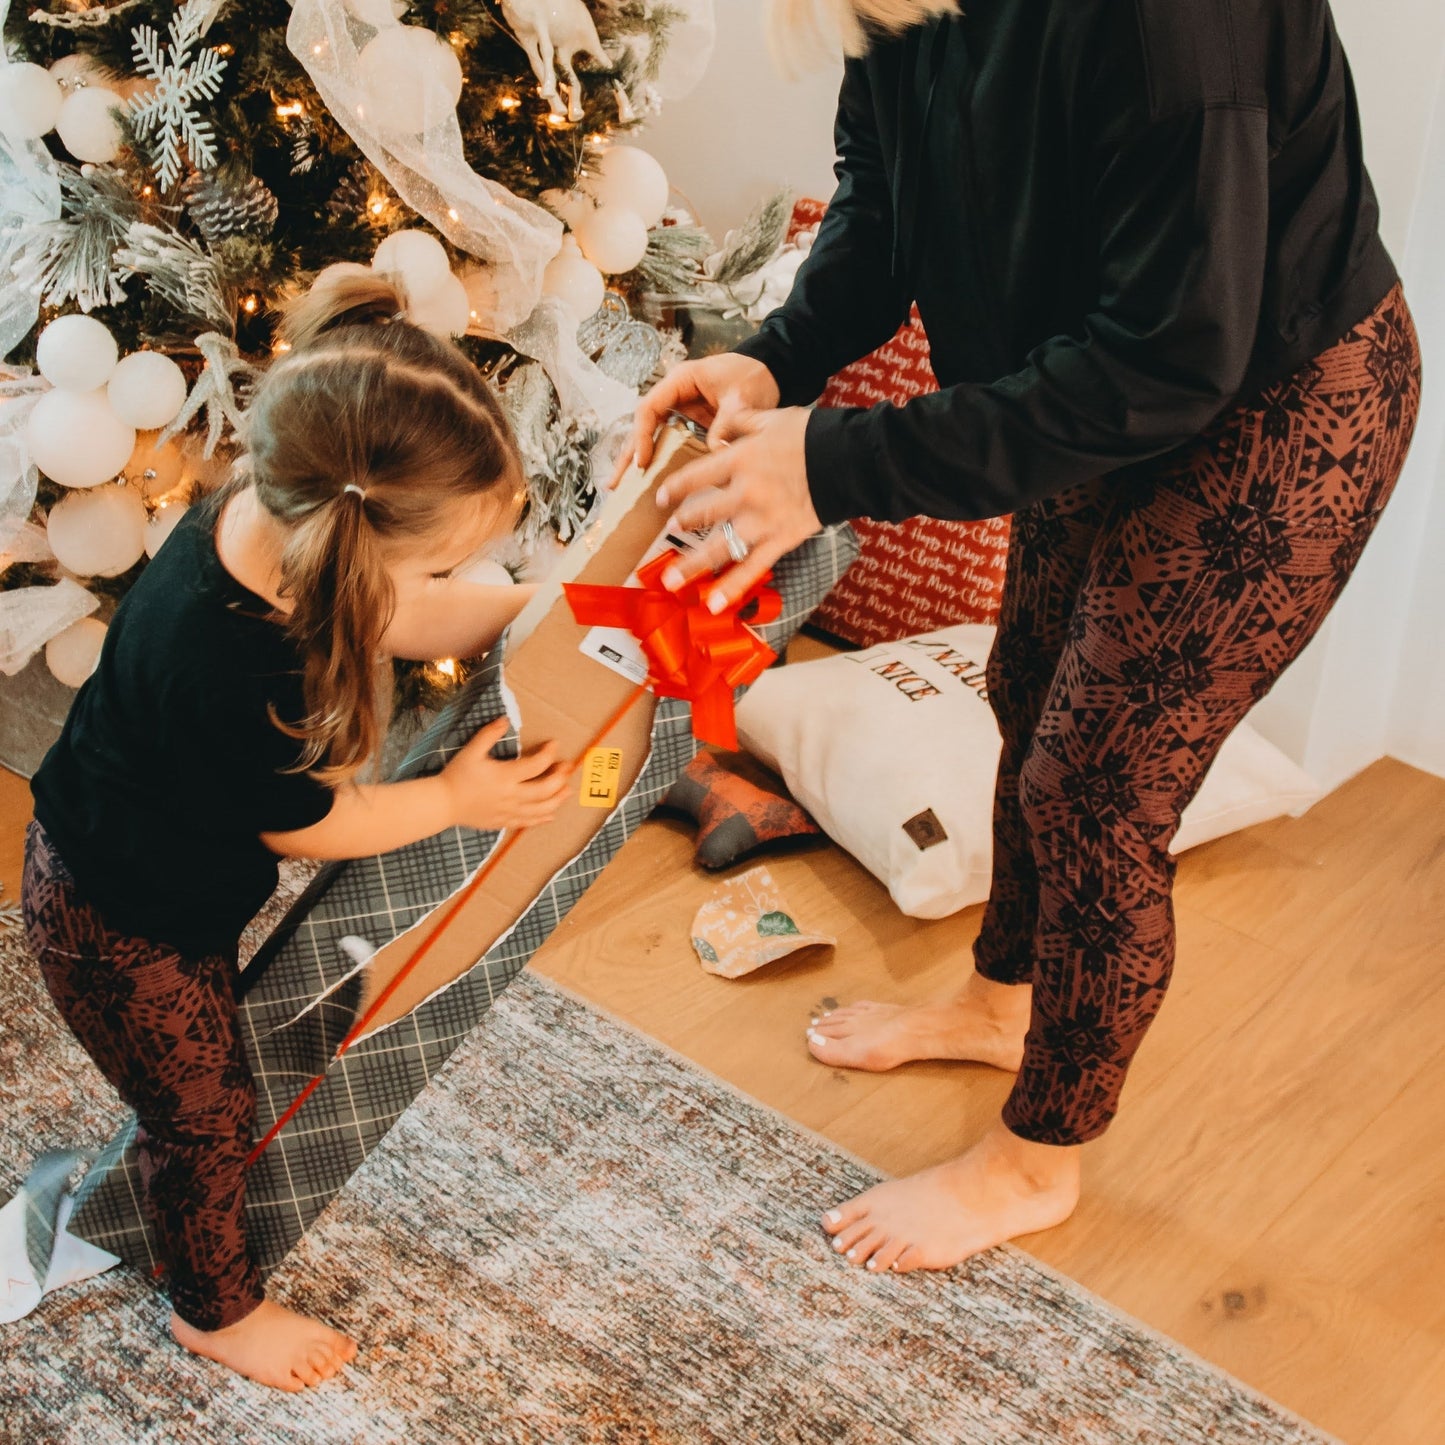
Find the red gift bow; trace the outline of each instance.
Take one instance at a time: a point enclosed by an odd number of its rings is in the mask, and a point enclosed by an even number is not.
[[[714,616],[703,601],[702,586],[712,578],[691,580],[675,593],[662,586],[661,574],[681,555],[670,549],[638,570],[639,587],[564,584],[564,590],[577,623],[626,628],[638,639],[649,662],[648,686],[658,695],[691,701],[695,737],[731,751],[738,747],[733,704],[734,688],[754,682],[778,656],[740,618],[742,611],[757,605],[748,622],[762,626],[779,618],[782,608],[781,596],[769,585],[771,573],[761,578],[736,602]]]

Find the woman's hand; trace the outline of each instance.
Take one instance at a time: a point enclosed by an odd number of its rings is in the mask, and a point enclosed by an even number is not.
[[[688,580],[711,571],[721,574],[707,596],[708,607],[716,613],[737,600],[781,558],[821,529],[806,474],[805,436],[809,413],[803,408],[788,408],[740,417],[736,441],[719,443],[709,456],[688,464],[669,476],[657,493],[658,505],[673,508],[677,525],[689,529],[715,528],[705,545],[689,553],[663,575],[663,584],[675,590]],[[722,524],[729,523],[735,539],[749,549],[745,560],[734,562]]]
[[[455,823],[484,830],[532,827],[553,820],[571,786],[570,768],[556,762],[555,744],[548,742],[512,760],[492,759],[489,750],[505,737],[509,724],[505,716],[480,729],[449,761],[439,776],[450,792]]]
[[[776,408],[780,398],[779,387],[771,372],[761,362],[731,352],[681,363],[643,397],[636,412],[631,446],[623,449],[608,485],[613,488],[633,462],[644,469],[652,460],[656,432],[669,412],[678,411],[708,429],[708,444],[715,447],[736,437],[748,413]]]

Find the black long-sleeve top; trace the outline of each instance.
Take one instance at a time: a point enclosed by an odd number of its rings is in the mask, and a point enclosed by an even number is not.
[[[1287,376],[1359,323],[1396,283],[1363,158],[1353,80],[1326,0],[967,0],[966,11],[909,31],[846,63],[836,121],[837,191],[789,299],[738,350],[768,365],[788,406],[816,400],[830,375],[889,339],[917,300],[941,390],[899,406],[818,410],[807,421],[805,461],[819,518],[990,517],[1185,444],[1240,395]]]

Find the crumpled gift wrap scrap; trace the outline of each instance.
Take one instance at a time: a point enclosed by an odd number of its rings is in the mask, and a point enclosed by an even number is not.
[[[802,929],[767,866],[758,866],[723,884],[699,910],[692,924],[692,944],[704,970],[726,978],[738,978],[803,948],[836,945],[836,938]]]

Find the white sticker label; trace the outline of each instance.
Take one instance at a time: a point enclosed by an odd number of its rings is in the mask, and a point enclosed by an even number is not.
[[[583,654],[639,686],[646,682],[649,669],[647,658],[638,640],[627,629],[599,626],[588,630],[578,647]],[[668,527],[651,545],[639,563],[639,569],[666,550],[691,551],[707,539],[708,532],[690,532]],[[622,584],[629,587],[640,586],[636,570]]]

